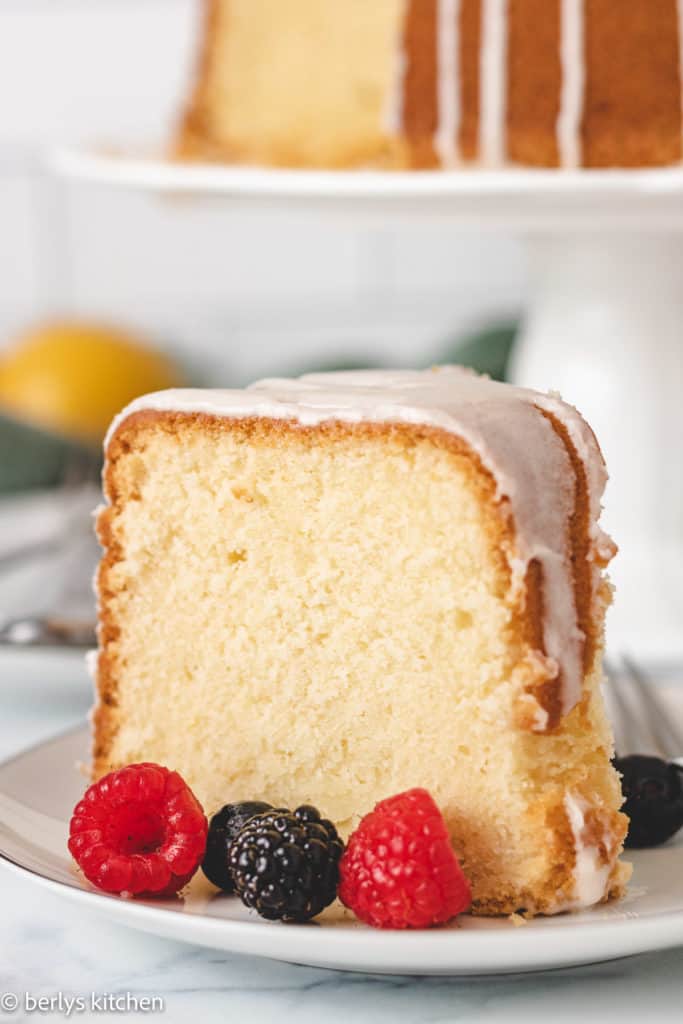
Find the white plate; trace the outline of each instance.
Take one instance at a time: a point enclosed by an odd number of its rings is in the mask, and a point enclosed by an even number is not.
[[[372,216],[451,217],[462,223],[519,228],[595,227],[597,222],[632,226],[647,224],[670,228],[683,225],[683,168],[560,171],[511,167],[497,170],[465,169],[454,171],[393,172],[366,170],[336,171],[275,169],[234,165],[187,163],[165,159],[163,155],[78,148],[60,148],[48,154],[49,167],[70,179],[152,193],[205,196],[290,210],[356,212]]]
[[[69,816],[86,783],[76,765],[87,756],[88,734],[83,727],[31,749],[0,766],[0,863],[82,906],[83,911],[97,913],[128,926],[169,938],[233,952],[316,966],[364,972],[421,975],[465,975],[520,972],[592,963],[683,944],[683,843],[679,841],[651,851],[633,851],[635,871],[629,894],[623,901],[585,912],[537,919],[517,928],[508,920],[463,917],[447,928],[415,932],[377,932],[355,922],[341,908],[331,907],[320,924],[286,925],[266,922],[246,910],[237,899],[217,894],[198,874],[184,899],[149,901],[126,900],[93,891],[75,870],[66,848]],[[683,693],[675,697],[675,705],[683,720]]]
[[[36,702],[44,702],[48,705],[73,706],[82,714],[92,703],[92,683],[87,670],[84,650],[80,649],[47,646],[43,647],[0,646],[0,710],[5,710],[7,701],[11,701],[13,710],[19,711],[28,707],[35,708]]]

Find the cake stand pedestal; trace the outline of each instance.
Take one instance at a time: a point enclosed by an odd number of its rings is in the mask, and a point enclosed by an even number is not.
[[[683,655],[683,187],[683,170],[576,172],[518,170],[439,173],[309,172],[176,164],[143,156],[127,157],[64,149],[51,156],[51,166],[72,179],[163,194],[183,194],[197,199],[321,218],[333,225],[336,217],[355,217],[377,224],[435,221],[447,231],[466,229],[504,231],[522,236],[528,243],[533,288],[513,366],[514,380],[527,386],[556,390],[577,406],[593,425],[605,453],[611,477],[605,499],[605,523],[622,549],[610,572],[619,592],[609,626],[610,648],[657,660],[680,660]]]

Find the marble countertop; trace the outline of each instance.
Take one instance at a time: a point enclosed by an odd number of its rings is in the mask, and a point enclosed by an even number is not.
[[[0,1007],[3,993],[18,994],[22,1007],[16,1012],[0,1013],[0,1022],[45,1019],[140,1019],[150,1014],[129,1008],[144,996],[162,998],[164,1021],[233,1024],[347,1022],[350,1017],[362,1024],[399,1024],[403,1022],[495,1022],[632,1021],[679,1022],[683,1017],[683,948],[589,967],[528,975],[474,979],[380,977],[321,970],[240,957],[168,941],[109,924],[37,888],[15,874],[0,869]],[[82,719],[91,699],[84,675],[76,687],[68,672],[79,673],[78,665],[58,671],[47,664],[0,654],[0,759]],[[102,1001],[91,1003],[91,993],[128,997],[129,1010],[101,1009]],[[34,1011],[24,995],[53,997],[53,1008],[49,1013]],[[68,1015],[67,997],[85,997],[87,1009]],[[51,699],[44,698],[46,672],[59,683]]]

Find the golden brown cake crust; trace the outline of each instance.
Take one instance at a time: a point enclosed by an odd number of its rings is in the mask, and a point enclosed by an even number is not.
[[[574,498],[568,533],[569,548],[568,556],[571,566],[577,623],[584,637],[582,648],[582,659],[584,675],[590,671],[599,652],[600,636],[593,609],[594,603],[592,577],[588,486],[585,468],[564,424],[547,410],[539,409],[539,414],[546,418],[564,445],[574,473]],[[526,584],[526,618],[527,640],[533,648],[545,653],[542,634],[544,587],[542,568],[538,562],[532,560],[527,571]],[[558,728],[562,715],[561,699],[562,675],[552,679],[543,679],[529,688],[542,708],[548,713],[548,729]]]
[[[631,167],[664,165],[679,162],[682,156],[681,89],[677,7],[676,0],[636,0],[615,4],[613,0],[585,0],[585,27],[586,80],[583,122],[583,164],[589,167]]]
[[[562,84],[562,72],[560,58],[560,0],[509,0],[508,17],[507,105],[506,109],[507,155],[509,160],[516,163],[554,167],[559,164],[556,130]]]
[[[206,93],[209,69],[216,40],[222,27],[220,19],[220,6],[218,0],[202,0],[202,18],[203,22],[200,34],[201,43],[199,48],[192,92],[186,108],[183,114],[179,131],[174,146],[175,155],[182,158],[193,158],[212,148],[206,111],[208,100]],[[217,146],[215,156],[220,159],[220,152]],[[229,157],[228,153],[223,153],[223,158]]]
[[[438,166],[438,160],[433,143],[437,125],[437,85],[436,62],[437,32],[437,0],[422,0],[418,3],[413,1],[408,6],[405,24],[403,47],[406,63],[403,85],[403,127],[409,146],[411,165],[416,168],[426,168]]]
[[[459,50],[462,111],[460,121],[459,141],[460,151],[464,160],[477,160],[479,153],[480,63],[479,59],[481,43],[481,0],[462,0],[460,15],[460,46]]]

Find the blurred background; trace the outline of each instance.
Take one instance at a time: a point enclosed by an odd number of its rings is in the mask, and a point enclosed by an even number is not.
[[[35,176],[35,154],[46,143],[122,141],[147,147],[166,145],[186,93],[195,54],[197,0],[4,0],[0,7],[0,203],[1,333],[5,344],[27,324],[57,313],[122,324],[147,334],[212,379],[215,370],[223,383],[242,383],[257,375],[340,361],[423,363],[442,357],[453,341],[486,325],[510,321],[524,302],[524,272],[516,242],[497,237],[457,238],[433,224],[391,232],[347,222],[321,225],[312,220],[231,210],[65,183]]]

